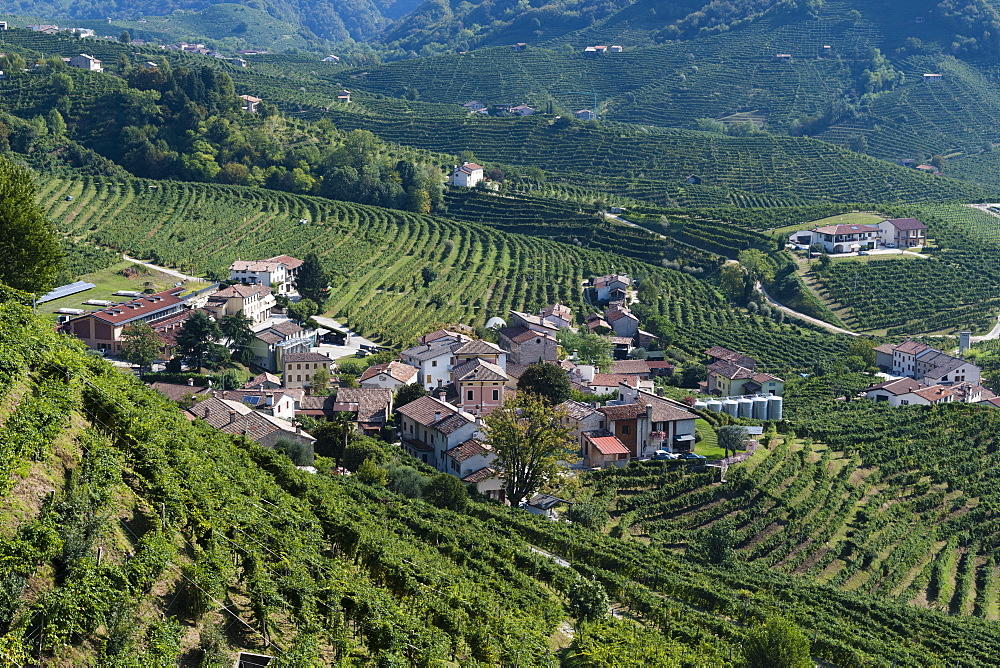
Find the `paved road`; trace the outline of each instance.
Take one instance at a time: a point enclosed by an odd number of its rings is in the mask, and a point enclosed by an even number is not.
[[[668,238],[662,234],[627,220],[615,214],[605,213],[604,215],[607,219],[638,229],[649,232],[662,239]]]
[[[992,328],[990,332],[985,335],[971,337],[971,340],[973,343],[987,340],[992,340],[1000,338],[1000,316],[998,316],[998,320],[994,327]]]
[[[860,336],[860,334],[838,327],[819,319],[815,318],[794,310],[778,302],[771,297],[762,286],[758,283],[757,288],[765,298],[770,305],[788,314],[826,329],[831,332],[853,336]]]
[[[156,271],[185,280],[199,282],[208,282],[207,279],[199,277],[186,275],[177,271],[156,265],[140,260],[131,257],[127,255],[123,255],[123,260],[135,263]]]

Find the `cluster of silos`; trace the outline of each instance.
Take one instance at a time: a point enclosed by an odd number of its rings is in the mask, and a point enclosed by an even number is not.
[[[706,401],[696,401],[694,405],[695,409],[717,412],[723,412],[735,418],[744,418],[760,420],[780,421],[782,419],[783,401],[781,396],[747,396],[743,397],[716,399],[710,399]]]

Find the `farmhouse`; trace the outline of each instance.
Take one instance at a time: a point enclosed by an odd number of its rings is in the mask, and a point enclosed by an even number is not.
[[[529,106],[523,104],[511,108],[510,113],[521,116],[533,115],[537,111]]]
[[[592,284],[597,293],[597,302],[623,301],[627,299],[628,291],[632,283],[631,279],[628,275],[620,274],[614,274],[605,276],[595,277],[592,280]]]
[[[864,225],[830,225],[815,228],[807,232],[798,232],[792,235],[791,242],[801,244],[806,243],[810,245],[819,244],[829,253],[846,253],[858,251],[875,249],[878,245],[882,231],[879,227]]]
[[[290,422],[273,416],[261,413],[239,401],[218,398],[213,396],[201,402],[187,412],[193,417],[204,420],[217,429],[226,433],[237,435],[243,435],[264,446],[271,447],[281,438],[309,445],[313,444],[315,439]]]
[[[435,397],[424,396],[397,409],[401,441],[405,450],[415,457],[439,470],[446,472],[445,452],[474,437],[477,429],[474,417],[449,403]]]
[[[344,89],[339,92],[337,96],[337,101],[341,103],[347,103],[351,102],[351,91]]]
[[[888,219],[881,222],[877,225],[880,231],[880,241],[884,246],[899,248],[908,248],[926,245],[927,226],[915,218],[902,218],[898,219]]]
[[[365,370],[357,381],[362,387],[385,388],[394,392],[405,385],[416,383],[418,380],[419,368],[394,360],[387,363],[374,365]]]
[[[597,116],[595,112],[591,110],[587,109],[582,109],[574,112],[574,116],[578,119],[584,121],[589,121],[596,120]]]
[[[461,105],[471,113],[478,112],[486,109],[488,107],[486,105],[478,101],[471,101]]]
[[[254,96],[246,95],[240,95],[239,98],[243,101],[242,110],[248,113],[257,113],[257,107],[262,101],[262,99]]]
[[[876,347],[876,365],[895,376],[903,376],[917,380],[922,380],[929,384],[940,384],[945,385],[966,382],[978,385],[981,381],[981,371],[979,367],[963,359],[952,356],[922,343],[909,340],[899,345],[884,344]]]
[[[320,369],[330,370],[331,360],[321,353],[306,352],[289,354],[284,357],[282,365],[284,388],[310,388],[312,376]]]
[[[512,325],[499,330],[499,346],[508,353],[508,360],[516,364],[528,365],[540,361],[556,361],[558,357],[558,345],[555,335],[558,330],[540,317],[520,312],[512,311]]]
[[[770,374],[749,369],[725,360],[719,360],[707,366],[708,393],[719,396],[738,396],[756,394],[760,394],[781,396],[784,388],[784,380]]]
[[[911,378],[899,378],[871,386],[862,392],[865,397],[876,402],[885,402],[894,407],[910,405],[934,405],[944,403],[977,403],[993,398],[993,393],[974,383],[963,382],[946,385],[939,384],[927,385]]]
[[[245,285],[261,285],[269,287],[278,294],[286,295],[295,293],[295,280],[303,261],[286,255],[281,255],[258,261],[237,260],[229,267],[230,275],[230,280],[239,282]]]
[[[80,54],[70,58],[69,65],[72,67],[98,72],[103,72],[101,61],[87,54]]]
[[[214,315],[217,320],[225,316],[241,312],[255,324],[261,323],[271,317],[272,309],[277,305],[270,288],[262,285],[232,285],[209,296],[204,309]]]
[[[475,163],[466,162],[459,166],[455,166],[449,181],[450,185],[470,188],[475,186],[484,180],[483,167]]]
[[[633,314],[624,302],[615,301],[610,303],[605,312],[605,319],[610,325],[615,335],[621,337],[632,339],[638,334],[639,318]]]

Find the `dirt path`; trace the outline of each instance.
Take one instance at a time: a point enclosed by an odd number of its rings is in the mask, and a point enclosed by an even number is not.
[[[184,280],[199,282],[207,282],[207,279],[199,277],[186,275],[177,271],[133,258],[127,255],[123,255],[123,260],[135,263],[156,271]]]
[[[838,327],[819,319],[804,314],[781,304],[772,298],[758,282],[757,288],[765,298],[770,305],[788,314],[805,321],[821,327],[833,333],[843,334],[851,336],[861,336],[858,333]]]

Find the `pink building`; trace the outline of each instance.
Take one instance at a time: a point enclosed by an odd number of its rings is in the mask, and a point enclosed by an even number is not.
[[[510,391],[507,386],[510,379],[502,369],[497,365],[479,358],[474,358],[454,369],[455,384],[458,391],[461,409],[473,415],[487,415],[495,408],[501,405]]]

